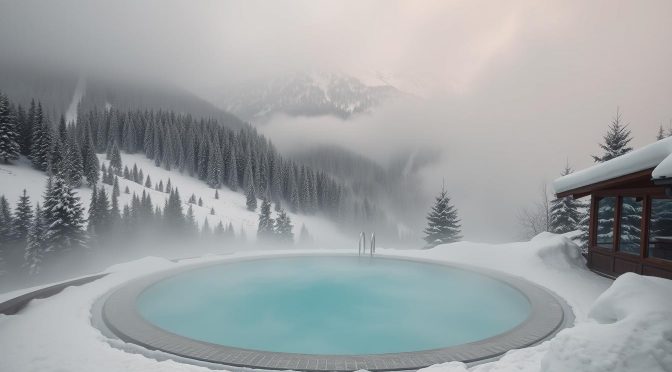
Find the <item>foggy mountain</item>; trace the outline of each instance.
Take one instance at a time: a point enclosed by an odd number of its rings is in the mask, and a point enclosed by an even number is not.
[[[184,114],[189,114],[197,118],[212,118],[229,127],[238,128],[245,126],[244,122],[237,117],[221,109],[192,93],[176,85],[147,79],[137,80],[130,78],[109,77],[101,75],[87,76],[76,72],[27,66],[20,67],[14,64],[0,64],[0,86],[3,92],[25,107],[34,98],[42,103],[53,123],[63,114],[69,121],[74,119],[76,112],[78,100],[82,111],[94,108],[113,107],[123,110],[164,110]]]
[[[416,230],[423,221],[424,213],[417,207],[425,202],[421,188],[421,178],[418,173],[422,168],[437,161],[438,152],[427,149],[422,151],[406,152],[401,152],[391,158],[388,164],[382,165],[352,151],[336,146],[320,146],[301,150],[288,154],[300,163],[319,169],[349,185],[354,193],[373,202],[386,213],[389,219],[398,221],[398,233],[402,238],[408,234],[404,231],[409,227]]]
[[[346,119],[357,114],[368,112],[386,100],[406,94],[381,80],[374,84],[366,84],[362,80],[346,74],[301,72],[274,78],[251,80],[220,88],[218,92],[213,92],[213,102],[243,119],[252,122],[263,122],[275,114],[284,114],[292,116],[317,116],[330,115]]]

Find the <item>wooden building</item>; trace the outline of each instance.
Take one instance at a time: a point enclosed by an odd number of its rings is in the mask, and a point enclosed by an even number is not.
[[[589,267],[596,272],[612,277],[628,272],[662,277],[672,279],[672,136],[611,160],[557,179],[553,184],[557,197],[590,197],[590,222],[587,259]]]

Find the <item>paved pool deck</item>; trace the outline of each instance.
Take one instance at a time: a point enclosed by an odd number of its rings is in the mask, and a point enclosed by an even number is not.
[[[475,342],[444,348],[421,351],[366,355],[321,355],[269,352],[237,348],[199,341],[180,336],[157,327],[145,320],[138,312],[136,306],[137,297],[148,287],[161,280],[186,271],[213,265],[234,264],[241,261],[306,256],[353,256],[348,254],[305,254],[297,253],[235,258],[201,264],[190,265],[158,273],[134,280],[116,289],[107,296],[94,314],[112,334],[122,340],[150,350],[156,350],[179,357],[181,361],[187,360],[225,366],[272,370],[325,371],[355,371],[361,369],[372,371],[388,371],[415,370],[435,364],[456,361],[467,363],[476,363],[497,358],[509,350],[527,347],[548,339],[564,328],[572,324],[574,319],[571,309],[563,299],[538,285],[524,279],[499,272],[432,260],[389,255],[368,256],[362,259],[391,259],[427,263],[470,270],[499,280],[517,289],[527,297],[531,308],[529,317],[518,326],[502,334]]]

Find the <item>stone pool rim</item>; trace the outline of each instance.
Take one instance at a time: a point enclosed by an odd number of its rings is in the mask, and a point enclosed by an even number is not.
[[[530,312],[526,320],[508,331],[482,340],[444,348],[396,353],[355,355],[337,355],[305,354],[265,351],[239,348],[201,341],[178,335],[154,325],[141,316],[136,305],[137,298],[148,288],[159,281],[189,271],[213,266],[232,264],[247,261],[305,257],[357,257],[357,254],[341,253],[301,252],[234,257],[192,264],[162,271],[132,280],[112,290],[104,300],[100,314],[105,327],[121,340],[151,350],[157,350],[183,358],[226,366],[272,370],[329,371],[352,371],[363,369],[372,371],[415,370],[439,363],[458,361],[466,363],[475,363],[498,357],[510,350],[531,346],[552,336],[573,321],[573,313],[564,300],[546,289],[525,279],[497,271],[438,260],[397,255],[379,254],[373,257],[361,256],[362,260],[385,259],[431,264],[478,273],[503,282],[523,294],[530,304]]]

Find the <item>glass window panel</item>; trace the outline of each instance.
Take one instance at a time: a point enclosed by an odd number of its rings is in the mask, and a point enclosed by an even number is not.
[[[649,257],[653,257],[668,260],[672,260],[672,199],[653,198],[651,205],[651,217],[649,233]]]
[[[616,197],[605,197],[598,200],[596,228],[596,237],[597,245],[601,247],[613,249],[614,223],[615,215]]]
[[[643,210],[643,198],[635,197],[622,197],[621,208],[619,238],[619,250],[625,253],[636,255],[640,255],[641,238],[642,240],[641,226]]]

